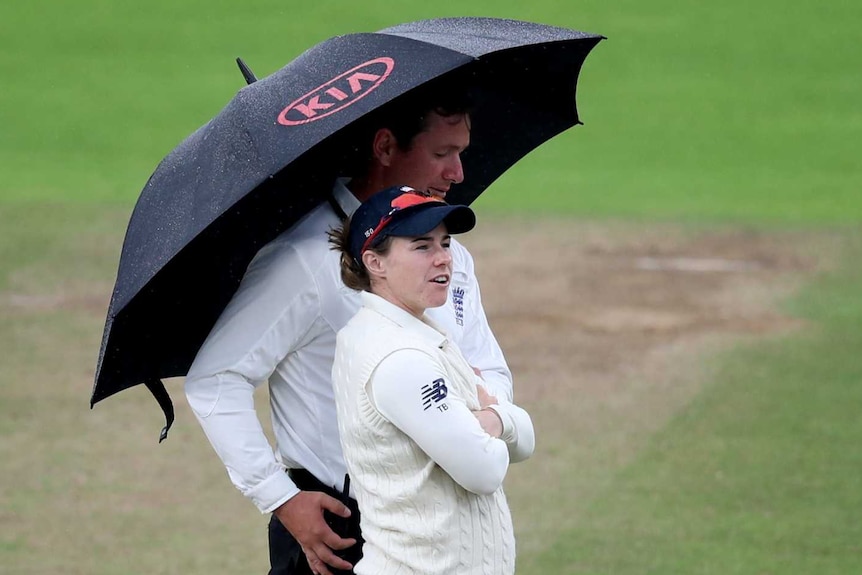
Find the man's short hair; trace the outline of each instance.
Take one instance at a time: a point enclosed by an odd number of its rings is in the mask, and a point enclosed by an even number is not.
[[[470,77],[465,74],[454,74],[450,73],[402,95],[359,120],[355,125],[339,134],[337,141],[332,142],[334,148],[339,151],[335,155],[339,162],[341,175],[355,176],[365,173],[373,157],[372,144],[374,136],[380,129],[389,129],[393,134],[399,147],[404,151],[409,150],[415,137],[427,128],[429,115],[433,113],[446,117],[470,114],[473,106]]]
[[[384,128],[389,129],[393,134],[399,147],[403,150],[409,150],[415,136],[427,128],[429,115],[433,113],[446,117],[469,114],[472,107],[471,97],[467,90],[450,82],[426,85],[395,100],[389,105],[383,108],[375,122],[374,131]]]

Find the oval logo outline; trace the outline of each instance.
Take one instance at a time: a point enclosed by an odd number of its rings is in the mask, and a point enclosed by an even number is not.
[[[294,126],[306,124],[324,118],[342,110],[363,98],[377,88],[389,77],[395,66],[395,61],[389,57],[378,57],[358,65],[317,87],[294,101],[282,110],[277,119],[278,123],[285,126]],[[369,87],[361,89],[358,94],[332,109],[301,120],[294,120],[287,118],[287,114],[301,104],[307,102],[317,94],[325,94],[327,88],[346,77],[356,73],[365,68],[376,64],[382,64],[386,66],[386,70]]]

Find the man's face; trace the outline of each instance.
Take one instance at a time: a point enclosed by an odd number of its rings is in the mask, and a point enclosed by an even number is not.
[[[470,143],[469,117],[465,115],[442,116],[432,112],[428,117],[426,129],[415,136],[408,150],[403,150],[395,146],[389,159],[386,174],[386,186],[397,185],[408,185],[418,190],[426,191],[444,200],[451,184],[463,182],[464,176],[460,155]]]

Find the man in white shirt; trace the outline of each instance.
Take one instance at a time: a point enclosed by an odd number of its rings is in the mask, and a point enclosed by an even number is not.
[[[260,250],[248,268],[240,286],[206,340],[187,375],[185,389],[190,404],[235,486],[264,513],[273,512],[270,528],[271,575],[314,573],[326,575],[351,568],[362,552],[355,501],[349,500],[349,507],[335,497],[344,486],[346,467],[340,445],[331,376],[337,331],[360,309],[359,294],[342,285],[338,254],[330,249],[326,233],[375,193],[393,185],[408,185],[444,198],[451,185],[464,181],[460,155],[470,142],[469,116],[463,103],[449,92],[440,94],[437,101],[409,101],[382,120],[371,138],[367,171],[360,176],[335,182],[331,200],[318,206],[287,231]],[[453,279],[447,304],[428,313],[448,332],[483,379],[490,395],[512,400],[511,374],[485,317],[470,255],[462,245],[452,241]],[[265,382],[269,383],[273,427],[277,444],[275,453],[266,439],[254,408],[253,390]],[[350,516],[347,537],[338,536],[326,521],[337,523]]]

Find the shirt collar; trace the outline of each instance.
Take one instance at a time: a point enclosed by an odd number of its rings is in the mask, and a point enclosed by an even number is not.
[[[360,294],[362,304],[366,307],[377,312],[394,323],[419,335],[437,347],[442,348],[448,339],[445,331],[425,314],[419,319],[403,309],[375,294],[364,291]]]
[[[332,191],[333,197],[343,211],[348,217],[352,215],[355,210],[359,207],[361,203],[348,188],[346,184],[350,181],[351,178],[341,177],[336,179]]]

